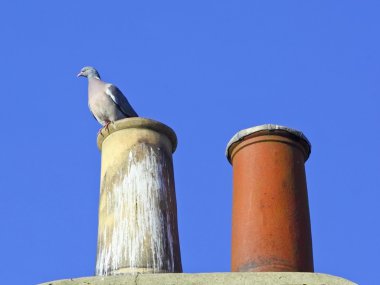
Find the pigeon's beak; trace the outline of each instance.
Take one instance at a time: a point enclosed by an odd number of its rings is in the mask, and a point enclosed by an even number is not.
[[[77,77],[79,77],[83,76],[82,72],[79,72],[77,75]]]

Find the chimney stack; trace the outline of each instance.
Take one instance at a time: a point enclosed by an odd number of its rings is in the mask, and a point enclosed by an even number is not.
[[[300,131],[281,126],[268,124],[243,130],[237,133],[228,144],[226,152],[227,157],[233,167],[233,202],[232,225],[232,256],[231,271],[271,272],[282,271],[305,272],[313,272],[312,244],[306,178],[304,164],[310,155],[311,145],[305,136]]]
[[[101,152],[101,173],[97,256],[96,269],[96,275],[112,275],[124,273],[135,273],[182,272],[177,222],[177,212],[172,159],[172,153],[176,150],[177,140],[174,130],[159,122],[142,118],[129,118],[114,122],[107,130],[103,129],[97,140],[98,146]]]

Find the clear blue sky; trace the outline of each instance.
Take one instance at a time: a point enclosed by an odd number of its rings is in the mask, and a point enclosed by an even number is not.
[[[0,16],[1,121],[2,127],[0,176],[1,190],[0,208],[1,246],[0,276],[2,284],[33,284],[50,280],[93,275],[95,266],[100,164],[100,155],[96,146],[96,136],[99,126],[87,108],[87,81],[75,77],[83,65],[95,65],[104,80],[115,83],[125,93],[139,115],[161,121],[172,127],[178,135],[179,145],[174,157],[182,261],[185,272],[208,272],[229,271],[232,185],[232,170],[224,155],[226,143],[238,130],[266,123],[280,124],[302,130],[314,146],[306,166],[311,214],[316,271],[345,277],[362,284],[377,284],[380,249],[380,129],[379,125],[380,87],[380,1],[375,1],[28,1],[12,0],[1,3]]]

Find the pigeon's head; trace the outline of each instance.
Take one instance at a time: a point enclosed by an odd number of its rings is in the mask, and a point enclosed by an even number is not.
[[[78,74],[77,77],[81,77],[81,76],[89,78],[93,78],[94,77],[100,79],[99,73],[98,73],[96,69],[90,66],[86,66],[85,68],[84,66]]]

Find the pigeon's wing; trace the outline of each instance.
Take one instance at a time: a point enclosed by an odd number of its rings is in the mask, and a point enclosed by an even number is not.
[[[120,111],[127,117],[138,117],[137,113],[134,110],[126,98],[123,94],[115,85],[109,84],[108,84],[105,92],[107,95],[111,97],[111,98],[117,106]]]

